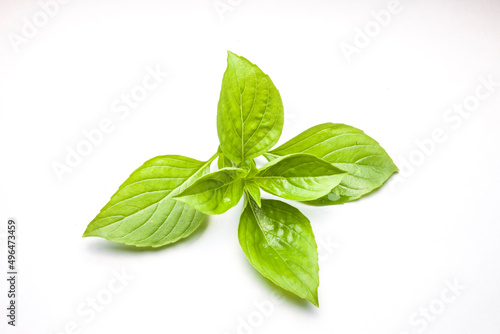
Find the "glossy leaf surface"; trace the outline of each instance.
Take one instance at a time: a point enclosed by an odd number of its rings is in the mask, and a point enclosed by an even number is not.
[[[214,157],[206,162],[175,155],[158,156],[148,161],[135,171],[131,175],[120,187],[108,203],[87,227],[83,237],[95,236],[104,238],[111,241],[144,247],[149,246],[156,247],[172,243],[189,235],[197,229],[204,219],[205,215],[181,202],[172,199],[173,195],[184,189],[209,171],[210,164]]]
[[[283,157],[273,160],[261,168],[255,177],[253,178],[258,185],[267,192],[286,199],[304,201],[313,200],[329,194],[332,189],[338,185],[347,173],[329,163],[309,154],[293,154],[288,156]]]
[[[309,221],[299,210],[288,204],[275,200],[263,199],[261,208],[254,201],[250,199],[246,204],[240,218],[238,233],[240,244],[250,263],[264,276],[269,279],[277,285],[318,306],[318,296],[317,292],[319,284],[317,247],[312,229]]]
[[[398,170],[389,155],[376,141],[357,128],[342,124],[326,123],[312,127],[270,152],[275,155],[283,156],[295,153],[305,153],[312,154],[349,173],[329,195],[308,203],[320,205],[340,204],[358,199],[381,186],[392,174]]]
[[[244,58],[228,51],[227,69],[224,74],[218,107],[217,120],[217,130],[221,149],[225,156],[238,165],[243,161],[255,158],[269,150],[278,140],[281,134],[284,120],[283,106],[280,95],[270,78],[255,65]]]
[[[197,210],[207,214],[215,215],[223,213],[236,205],[242,197],[243,191],[243,177],[248,173],[245,170],[231,167],[222,169],[204,176],[199,179],[173,198],[177,200],[185,203]]]

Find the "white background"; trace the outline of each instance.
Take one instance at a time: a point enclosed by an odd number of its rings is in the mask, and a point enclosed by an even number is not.
[[[18,328],[6,326],[7,284],[1,273],[0,288],[0,331],[10,333],[268,333],[500,333],[500,168],[500,86],[496,86],[464,119],[446,111],[456,104],[478,101],[474,96],[482,80],[500,81],[500,1],[469,1],[401,0],[397,14],[378,32],[372,12],[389,8],[389,1],[265,0],[222,0],[232,8],[219,16],[213,1],[157,1],[75,0],[60,6],[54,16],[32,34],[23,35],[23,27],[42,11],[38,1],[0,0],[0,170],[1,268],[5,268],[5,235],[7,218],[15,217],[19,224],[19,269]],[[314,124],[330,121],[357,126],[381,143],[402,171],[374,195],[346,205],[318,208],[296,204],[310,219],[320,247],[320,309],[287,295],[279,302],[269,298],[278,290],[257,274],[238,247],[237,230],[240,205],[221,216],[212,217],[195,235],[173,246],[154,250],[126,247],[95,238],[80,238],[85,228],[128,175],[150,157],[165,154],[181,154],[202,160],[210,157],[217,148],[216,109],[222,76],[226,65],[226,49],[245,56],[269,74],[280,91],[286,109],[286,123],[280,144]],[[85,138],[83,132],[97,128],[103,119],[111,119],[114,127],[86,157],[59,181],[53,169],[54,162],[65,163],[68,147],[75,149]],[[163,82],[122,120],[111,105],[142,83],[148,67],[170,72]],[[89,311],[88,298],[111,296],[107,286],[122,269],[133,278],[91,319],[76,309]],[[354,38],[366,27],[373,29],[368,42],[349,58],[342,51],[343,42],[355,47]],[[430,145],[429,138],[440,129],[445,138]],[[13,35],[27,39],[19,45],[12,44]],[[451,283],[461,286],[455,295],[447,288]],[[254,303],[268,305],[264,315]],[[424,153],[416,142],[426,142]]]

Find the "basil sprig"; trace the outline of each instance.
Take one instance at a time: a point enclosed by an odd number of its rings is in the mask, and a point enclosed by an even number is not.
[[[280,94],[269,77],[259,67],[242,57],[229,52],[217,111],[217,130],[220,146],[215,155],[205,161],[174,155],[159,156],[148,161],[131,174],[87,227],[83,237],[93,236],[138,247],[157,247],[173,243],[192,234],[200,225],[206,216],[221,214],[238,204],[243,196],[244,202],[238,229],[239,242],[250,263],[264,276],[277,285],[318,306],[319,271],[317,246],[309,220],[297,208],[281,201],[261,198],[261,190],[284,199],[300,201],[314,205],[340,204],[356,200],[380,187],[398,169],[384,149],[373,139],[360,130],[344,124],[326,123],[312,127],[277,148],[271,149],[278,141],[282,132],[284,113]],[[258,170],[253,159],[263,155],[269,162]],[[210,174],[210,167],[216,158],[218,170]]]

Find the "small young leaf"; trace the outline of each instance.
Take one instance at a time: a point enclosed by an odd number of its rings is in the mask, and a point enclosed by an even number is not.
[[[319,272],[317,247],[312,229],[309,221],[299,210],[288,204],[275,200],[263,199],[261,208],[252,199],[248,199],[241,215],[238,231],[239,242],[250,263],[264,276],[269,279],[277,285],[318,306],[318,300]]]
[[[246,166],[248,170],[248,175],[247,173],[246,178],[251,178],[255,176],[258,172],[258,169],[254,160],[253,159],[247,162],[246,161]]]
[[[347,176],[343,178],[339,186],[333,189],[331,193],[319,199],[307,203],[317,205],[323,205],[340,204],[355,200],[371,192],[382,185],[392,174],[398,170],[386,151],[373,139],[357,128],[342,124],[326,123],[312,127],[270,152],[273,155],[283,156],[295,153],[305,153],[312,154],[347,172]]]
[[[218,162],[218,168],[221,169],[229,167],[233,167],[233,165],[231,161],[222,153],[220,153],[218,159],[217,164]]]
[[[111,241],[143,247],[148,246],[157,247],[171,243],[188,236],[198,228],[206,215],[182,203],[173,200],[172,196],[188,186],[201,176],[209,172],[210,164],[216,156],[205,162],[181,156],[167,155],[154,158],[146,162],[132,174],[120,187],[107,204],[88,226],[83,236],[87,237],[92,236],[101,237]]]
[[[257,174],[253,179],[261,188],[270,193],[286,199],[304,201],[313,200],[329,194],[332,189],[338,185],[347,173],[337,168],[329,163],[309,154],[293,154],[273,160],[261,168]]]
[[[244,186],[246,190],[247,190],[249,194],[257,204],[260,208],[261,204],[261,197],[259,185],[252,179],[245,179],[244,182]]]
[[[242,178],[248,173],[245,170],[231,167],[222,169],[204,176],[200,178],[190,186],[174,197],[174,199],[183,202],[196,209],[206,214],[215,215],[222,214],[239,203],[243,193],[243,182]]]
[[[283,106],[280,95],[270,78],[257,67],[246,59],[228,51],[227,69],[224,74],[218,107],[217,120],[217,130],[221,149],[227,158],[237,164],[256,157],[269,150],[278,140],[281,134],[284,120]]]

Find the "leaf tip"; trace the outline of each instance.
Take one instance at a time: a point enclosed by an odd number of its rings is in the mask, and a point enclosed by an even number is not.
[[[228,58],[228,59],[233,58],[239,58],[239,56],[231,51],[229,50],[227,50]]]
[[[92,233],[88,231],[88,228],[87,228],[82,235],[82,238],[84,238],[92,236],[91,234]]]
[[[313,293],[312,298],[307,298],[312,304],[318,308],[319,308],[319,302],[317,289],[314,294]]]
[[[101,236],[98,234],[98,230],[94,229],[91,229],[91,227],[92,221],[87,227],[83,234],[82,233],[82,238],[90,237],[94,237]]]

